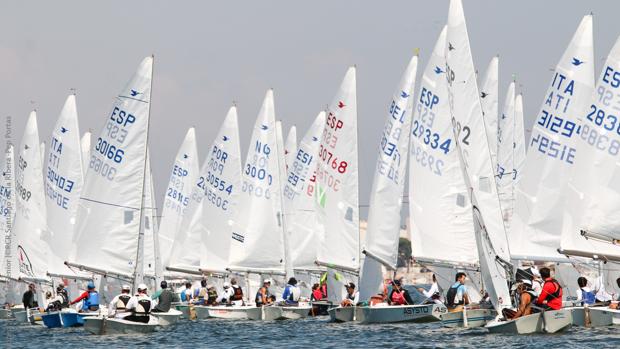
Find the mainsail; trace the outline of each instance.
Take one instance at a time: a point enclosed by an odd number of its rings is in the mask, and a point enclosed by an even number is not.
[[[86,131],[80,140],[81,149],[82,153],[82,159],[83,163],[82,168],[84,172],[84,177],[89,166],[90,157],[91,139],[92,136],[90,131]]]
[[[296,126],[291,126],[288,133],[284,147],[285,160],[286,170],[293,163],[297,150],[297,135]]]
[[[522,171],[526,157],[526,147],[525,140],[524,121],[523,98],[522,94],[518,94],[515,99],[515,111],[514,146],[514,166],[512,171],[513,173],[513,190],[515,189],[522,177]]]
[[[232,228],[232,243],[230,253],[230,260],[231,270],[255,272],[284,272],[284,245],[282,229],[283,220],[281,200],[281,173],[276,131],[273,91],[269,90],[266,95],[256,121],[252,135],[246,160],[242,172],[241,192]]]
[[[490,151],[493,162],[495,164],[497,160],[498,146],[498,119],[499,87],[499,56],[494,56],[489,64],[480,88],[480,95],[481,103]]]
[[[168,186],[166,190],[160,223],[159,236],[162,259],[165,266],[173,266],[177,268],[190,268],[197,269],[200,262],[200,249],[194,247],[199,245],[200,239],[199,233],[190,236],[187,227],[183,227],[182,223],[191,201],[192,190],[199,178],[199,163],[196,139],[195,128],[189,128],[176,155],[171,171]]]
[[[48,269],[50,274],[73,275],[63,264],[69,256],[75,229],[77,211],[84,180],[84,175],[81,144],[75,95],[69,95],[55,125],[50,139],[45,174],[45,195],[47,214],[47,222],[51,237],[49,242],[51,250]]]
[[[146,168],[146,163],[153,62],[153,57],[147,57],[142,61],[135,74],[118,96],[102,130],[91,151],[89,165],[82,194],[82,201],[78,208],[77,231],[73,251],[68,264],[93,271],[141,282],[134,277],[142,272],[138,263],[141,258],[139,251],[141,225]]]
[[[16,208],[13,229],[14,230],[17,264],[12,267],[11,275],[19,276],[20,278],[47,279],[49,243],[49,233],[46,221],[47,217],[41,163],[41,154],[36,112],[32,111],[28,119],[21,144],[17,151],[17,161],[15,171],[15,182]]]
[[[316,205],[318,220],[324,235],[318,255],[318,263],[349,271],[358,272],[360,265],[359,230],[358,156],[357,117],[356,78],[356,67],[350,67],[347,72],[341,85],[326,113],[326,120],[319,147],[319,152],[317,160]]]
[[[582,20],[568,47],[557,65],[531,134],[526,164],[523,169],[523,175],[516,190],[515,209],[510,231],[511,251],[514,259],[551,260],[565,260],[557,251],[560,245],[560,238],[563,227],[567,200],[565,196],[569,174],[576,172],[575,159],[579,156],[574,145],[576,138],[580,137],[579,124],[585,114],[594,88],[594,66],[592,16],[587,14]],[[566,212],[570,216],[575,212]]]
[[[515,82],[511,81],[506,96],[503,110],[499,120],[499,124],[497,136],[498,147],[497,158],[497,169],[496,167],[498,189],[505,227],[508,227],[510,219],[512,215],[514,200],[514,187],[513,174],[515,154],[514,153],[515,149],[514,145],[515,133]]]
[[[503,308],[512,306],[507,281],[511,276],[507,274],[510,258],[494,174],[494,166],[492,162],[476,80],[464,13],[461,0],[452,0],[450,3],[445,51],[446,57],[446,71],[448,84],[450,109],[458,153],[467,187],[469,190],[472,206],[476,243],[478,248],[480,268],[485,287],[495,307],[499,311]]]

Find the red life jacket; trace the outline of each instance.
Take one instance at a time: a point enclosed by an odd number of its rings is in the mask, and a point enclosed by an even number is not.
[[[401,292],[393,291],[391,297],[391,303],[394,305],[403,305],[407,304],[404,296],[403,292]]]
[[[319,289],[317,289],[312,291],[312,294],[315,300],[319,300],[323,299],[323,294],[321,290]]]

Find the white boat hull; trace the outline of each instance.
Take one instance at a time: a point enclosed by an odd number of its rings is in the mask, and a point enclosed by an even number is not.
[[[174,324],[177,323],[180,318],[182,314],[182,312],[172,308],[167,312],[154,312],[150,314],[158,319],[159,325],[164,326],[169,326]]]
[[[149,323],[141,323],[120,319],[101,317],[84,317],[84,328],[88,333],[99,335],[112,334],[110,335],[119,334],[142,334],[154,332],[158,326],[158,320],[151,315]]]
[[[7,319],[12,318],[11,310],[10,309],[6,309],[2,308],[1,310],[0,308],[0,319]]]
[[[312,308],[311,306],[284,306],[282,307],[283,311],[283,317],[287,319],[293,319],[293,320],[306,318],[310,312]]]
[[[328,309],[328,313],[330,317],[330,321],[335,322],[347,322],[354,321],[355,315],[355,308],[357,308],[353,306],[345,307],[338,306],[333,308]]]
[[[544,311],[544,313],[537,313],[507,321],[493,321],[488,323],[485,327],[492,333],[526,334],[537,333],[554,333],[559,332],[571,326],[573,321],[572,318],[572,309],[565,309]]]
[[[464,311],[451,312],[447,312],[441,315],[441,321],[443,326],[455,328],[457,327],[472,328],[483,327],[488,322],[494,319],[498,313],[493,309],[484,309],[481,308],[477,309],[467,309],[465,312],[467,326],[465,326],[465,322],[463,318],[464,314]]]
[[[210,317],[209,312],[209,306],[194,306],[194,311],[198,320],[204,320],[209,318]]]
[[[607,308],[607,309],[611,314],[612,312],[612,321],[613,325],[620,325],[620,309],[611,309]]]
[[[209,317],[216,318],[226,319],[247,320],[260,320],[262,317],[262,313],[261,308],[254,306],[216,306],[212,307],[209,307],[208,310]]]
[[[430,322],[439,321],[442,314],[447,312],[447,308],[441,304],[425,304],[423,305],[409,305],[387,306],[369,306],[357,307],[355,320],[362,323],[387,323],[410,322]]]
[[[28,322],[28,314],[26,310],[24,309],[20,309],[18,310],[12,310],[12,315],[15,317],[16,321],[21,322],[23,323]]]
[[[613,319],[614,315],[608,308],[604,307],[573,307],[572,310],[572,324],[576,326],[591,327],[597,327],[608,326],[613,324]]]

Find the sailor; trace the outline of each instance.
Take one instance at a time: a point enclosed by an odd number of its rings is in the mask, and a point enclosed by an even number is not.
[[[232,278],[230,282],[232,290],[232,298],[231,296],[230,301],[233,305],[237,305],[239,306],[244,305],[244,301],[243,299],[244,297],[242,288],[237,284],[237,282],[236,278]]]
[[[70,304],[72,305],[81,301],[82,301],[82,306],[79,312],[93,312],[99,310],[99,295],[95,288],[95,284],[90,280],[87,285],[87,291],[83,292],[79,297],[73,300]]]
[[[271,304],[273,301],[271,295],[269,291],[269,287],[271,286],[271,281],[270,279],[266,279],[263,281],[263,285],[257,292],[255,299],[256,306],[260,306],[267,305]]]
[[[131,298],[130,293],[131,289],[129,285],[123,285],[121,289],[121,294],[115,296],[112,300],[109,305],[109,314],[114,315],[118,318],[123,318],[128,315],[126,308],[128,303]]]
[[[207,290],[207,296],[206,305],[217,305],[217,301],[218,295],[215,286],[209,286]]]
[[[599,303],[609,304],[613,299],[613,296],[607,292],[605,288],[605,284],[603,275],[599,275],[596,279],[592,288],[592,290],[595,294],[596,302]]]
[[[435,274],[432,274],[432,284],[429,290],[428,291],[423,288],[418,288],[418,291],[423,294],[426,298],[425,302],[423,303],[431,303],[428,301],[432,301],[434,303],[438,304],[442,304],[441,297],[441,291],[437,281],[436,276]]]
[[[345,286],[347,293],[345,299],[341,302],[341,306],[343,307],[352,306],[356,305],[359,301],[359,292],[355,292],[355,284],[351,282],[345,285]]]
[[[620,309],[620,295],[615,295],[615,296],[610,305],[609,306],[610,309]],[[616,282],[618,286],[619,289],[620,287],[620,277],[616,279]]]
[[[532,305],[537,296],[535,292],[532,288],[532,283],[529,279],[525,279],[520,281],[515,285],[517,294],[518,295],[517,310],[509,309],[506,308],[502,310],[502,314],[507,320],[514,319],[521,317],[529,315],[533,313]]]
[[[554,279],[550,275],[550,269],[545,267],[540,269],[540,274],[544,281],[543,288],[536,302],[537,305],[542,307],[546,309],[559,310],[562,306],[562,288],[560,284]]]
[[[320,287],[319,283],[316,283],[312,286],[311,301],[319,301],[323,299],[323,294],[320,288]]]
[[[147,294],[147,286],[144,284],[139,284],[138,289],[138,294],[132,297],[127,304],[126,310],[132,312],[131,314],[123,319],[136,322],[147,323],[149,322],[152,305],[151,298]]]
[[[234,294],[234,290],[231,286],[229,282],[224,282],[223,286],[224,290],[224,291],[223,295],[221,299],[221,303],[230,304],[231,304],[232,299]]]
[[[581,306],[588,305],[592,305],[596,302],[596,298],[595,294],[588,285],[588,281],[585,277],[581,276],[577,279],[577,283],[579,287],[579,291],[577,295],[577,302],[581,302]]]
[[[458,272],[455,277],[455,282],[450,288],[447,292],[446,299],[446,304],[450,312],[451,311],[460,311],[464,305],[469,305],[469,300],[465,284],[466,280],[466,274],[462,272]]]
[[[402,283],[401,279],[396,279],[392,281],[392,288],[388,296],[388,304],[393,305],[413,305],[414,303],[410,296],[408,291],[402,288]]]
[[[542,290],[542,286],[544,282],[537,267],[533,265],[529,268],[532,279],[532,289],[537,296],[540,295],[540,294]]]
[[[56,296],[50,300],[47,306],[46,311],[58,311],[69,306],[68,296],[63,284],[62,283],[57,286],[56,291]]]
[[[192,298],[192,286],[191,282],[186,282],[185,285],[185,290],[184,288],[181,292],[181,301],[184,302],[190,302]]]
[[[208,296],[207,280],[205,279],[204,279],[200,281],[201,285],[201,286],[194,291],[193,299],[193,303],[197,305],[204,305]]]
[[[35,301],[36,288],[34,283],[30,283],[28,286],[28,290],[23,294],[22,298],[22,302],[24,306],[25,309],[38,307],[38,304],[36,300]]]
[[[172,302],[176,301],[175,300],[176,296],[168,287],[167,282],[168,281],[162,280],[160,284],[161,289],[155,292],[151,297],[152,300],[157,300],[157,305],[153,308],[152,312],[167,312],[170,310]]]
[[[300,289],[296,286],[298,281],[292,276],[288,281],[283,293],[282,297],[286,305],[298,305],[299,300],[301,293]]]

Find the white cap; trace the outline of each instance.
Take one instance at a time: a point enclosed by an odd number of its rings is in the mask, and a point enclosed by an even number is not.
[[[229,287],[230,287],[230,283],[228,282],[224,282],[223,286],[224,288]]]
[[[122,286],[122,290],[131,290],[131,287],[130,286],[125,284],[125,285]]]
[[[270,283],[271,285],[272,281],[271,279],[266,279],[262,282],[265,283]]]
[[[523,284],[527,285],[532,286],[532,282],[530,280],[526,279],[525,279],[521,281]]]
[[[138,290],[147,290],[147,286],[143,283],[142,283],[138,285]]]

